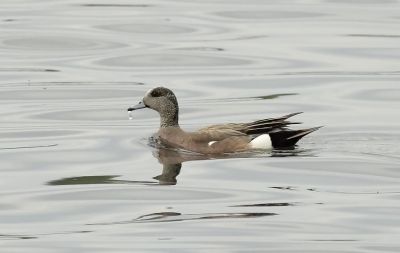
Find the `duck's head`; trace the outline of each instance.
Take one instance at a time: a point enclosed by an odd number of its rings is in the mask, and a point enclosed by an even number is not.
[[[149,108],[159,112],[161,119],[161,126],[171,126],[178,125],[178,117],[179,109],[177,99],[174,93],[170,89],[163,87],[157,87],[152,89],[147,92],[142,100],[136,105],[132,107],[128,108],[128,111],[132,111],[145,108]]]

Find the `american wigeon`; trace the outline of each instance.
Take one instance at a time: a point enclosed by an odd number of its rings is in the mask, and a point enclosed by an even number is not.
[[[170,146],[204,154],[218,154],[240,152],[255,149],[261,149],[284,148],[292,147],[304,136],[320,128],[319,127],[297,130],[291,130],[286,127],[294,123],[287,121],[287,119],[300,113],[293,113],[277,118],[271,118],[259,120],[247,123],[231,123],[214,125],[200,129],[194,132],[187,132],[181,129],[178,122],[179,110],[177,98],[170,89],[163,87],[158,87],[148,91],[142,100],[135,106],[128,108],[129,113],[130,111],[146,108],[150,108],[158,112],[160,116],[160,128],[158,131],[158,137],[162,143]]]

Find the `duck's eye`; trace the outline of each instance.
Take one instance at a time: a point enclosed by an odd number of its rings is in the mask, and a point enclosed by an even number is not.
[[[151,94],[152,97],[158,97],[162,96],[162,92],[156,89],[152,91]]]

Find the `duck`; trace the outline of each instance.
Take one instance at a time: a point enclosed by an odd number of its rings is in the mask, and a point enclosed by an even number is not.
[[[169,147],[181,149],[202,154],[222,154],[244,152],[255,150],[265,150],[293,148],[300,139],[309,134],[317,130],[322,126],[297,130],[289,129],[289,126],[300,123],[287,121],[288,119],[302,112],[298,112],[289,114],[275,118],[267,118],[244,123],[237,123],[217,124],[201,128],[196,131],[186,131],[181,128],[179,124],[179,111],[178,100],[172,90],[164,87],[156,87],[146,92],[142,100],[137,104],[127,109],[129,113],[136,110],[148,108],[157,111],[160,117],[160,126],[158,131],[155,136],[163,144]]]

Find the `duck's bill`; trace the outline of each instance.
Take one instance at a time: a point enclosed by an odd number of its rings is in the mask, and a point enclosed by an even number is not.
[[[128,111],[132,111],[140,109],[146,108],[146,105],[142,102],[144,101],[141,101],[136,105],[127,109]]]

